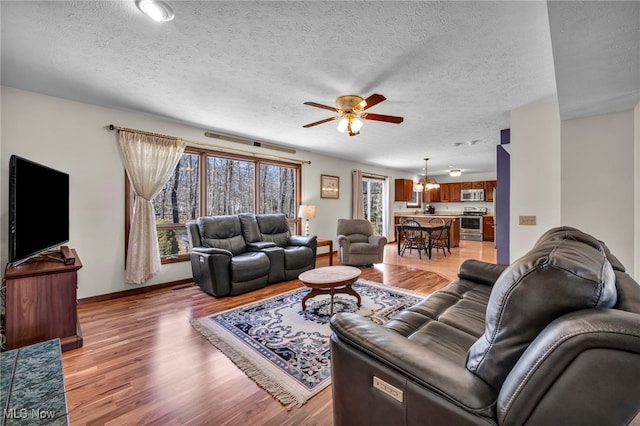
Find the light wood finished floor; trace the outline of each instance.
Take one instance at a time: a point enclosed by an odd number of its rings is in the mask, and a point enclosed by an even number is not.
[[[63,353],[63,365],[71,425],[132,425],[147,424],[172,425],[331,425],[333,421],[330,386],[300,408],[288,411],[265,391],[260,388],[189,324],[191,318],[208,315],[300,287],[301,282],[294,280],[236,297],[217,299],[203,293],[194,285],[184,285],[104,302],[91,303],[79,306],[79,315],[84,337],[84,347]],[[495,262],[496,254],[492,243],[462,241],[461,245],[444,258],[441,252],[429,260],[424,257],[420,260],[416,251],[398,257],[395,244],[389,244],[385,251],[385,263],[363,269],[361,278],[427,293],[437,290],[423,284],[424,271],[437,272],[450,280],[455,278],[461,260],[472,258]],[[318,266],[328,266],[328,256],[320,256]]]

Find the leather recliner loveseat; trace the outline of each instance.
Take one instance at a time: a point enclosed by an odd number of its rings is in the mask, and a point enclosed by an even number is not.
[[[204,292],[217,297],[240,294],[264,287],[268,284],[295,279],[302,272],[315,268],[316,260],[317,240],[316,236],[301,236],[291,235],[285,214],[242,214],[240,215],[208,216],[186,224],[192,251],[190,257],[194,280]]]
[[[331,350],[334,421],[336,425],[627,425],[640,410],[640,285],[627,274],[624,267],[601,241],[574,228],[560,227],[546,232],[529,252],[507,267],[474,260],[464,261],[459,268],[458,279],[381,325],[352,313],[337,313],[331,320]]]

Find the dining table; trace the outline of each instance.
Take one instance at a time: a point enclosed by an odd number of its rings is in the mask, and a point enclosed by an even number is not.
[[[429,259],[431,259],[432,232],[435,230],[442,230],[445,225],[443,224],[433,224],[425,223],[420,225],[420,229],[428,234],[427,243],[425,250]],[[395,224],[396,232],[396,236],[398,255],[400,255],[402,243],[402,224]]]

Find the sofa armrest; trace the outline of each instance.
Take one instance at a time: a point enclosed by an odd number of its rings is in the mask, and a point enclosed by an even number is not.
[[[492,286],[508,265],[502,265],[490,263],[473,259],[466,259],[460,266],[458,272],[458,278],[467,280],[490,286]]]
[[[215,254],[226,255],[230,257],[232,257],[233,256],[231,251],[225,249],[206,247],[194,247],[192,250],[193,253],[204,254],[208,254],[212,255]]]
[[[350,241],[349,238],[345,235],[338,235],[337,238],[337,243],[339,247],[347,247],[347,249],[350,245]]]
[[[292,235],[289,239],[289,245],[296,246],[303,246],[312,247],[317,245],[317,236],[313,235],[314,236],[308,236]]]
[[[378,235],[372,235],[370,236],[369,237],[369,243],[372,245],[380,246],[381,244],[382,246],[386,245],[387,241],[386,237]]]
[[[352,313],[338,313],[331,318],[330,325],[334,333],[332,337],[332,345],[342,343],[398,372],[423,387],[442,396],[451,402],[468,410],[489,414],[495,401],[496,393],[488,384],[466,369],[464,363],[457,363],[430,347],[417,344],[394,331],[377,324],[368,319]]]
[[[277,246],[274,242],[262,241],[259,241],[255,242],[247,243],[247,247],[249,251],[261,251],[267,248],[277,247]]]

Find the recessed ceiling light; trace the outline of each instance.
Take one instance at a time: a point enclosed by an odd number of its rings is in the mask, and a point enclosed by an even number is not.
[[[170,6],[166,3],[162,1],[158,0],[136,0],[136,5],[141,12],[148,16],[152,19],[158,22],[164,22],[171,21],[175,16],[173,11]]]

